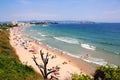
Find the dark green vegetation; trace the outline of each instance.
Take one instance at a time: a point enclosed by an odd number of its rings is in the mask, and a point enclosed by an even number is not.
[[[0,24],[0,29],[1,29],[5,30],[14,26],[17,26],[17,23],[16,25],[8,24]]]
[[[42,80],[41,76],[37,73],[33,71],[33,70],[32,68],[25,65],[22,65],[19,60],[16,54],[15,53],[14,49],[12,48],[9,42],[9,30],[0,30],[0,80]]]
[[[3,29],[4,30],[9,28],[13,26],[10,24],[0,24],[0,29]]]
[[[72,80],[120,80],[120,68],[119,67],[115,68],[109,66],[109,65],[107,66],[101,66],[97,68],[93,76],[93,78],[91,78],[88,76],[75,74],[72,76]]]
[[[99,79],[97,78],[101,78],[103,80],[120,80],[120,68],[119,67],[115,68],[111,67],[108,65],[109,66],[104,67],[106,66],[102,66],[98,67],[94,75],[94,79],[97,80]]]
[[[72,80],[95,80],[86,75],[81,75],[75,74],[72,76]]]

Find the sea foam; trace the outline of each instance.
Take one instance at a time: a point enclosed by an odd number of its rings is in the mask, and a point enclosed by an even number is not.
[[[60,41],[61,41],[72,44],[79,44],[79,41],[77,39],[68,37],[53,37],[56,39]]]
[[[76,58],[80,58],[81,57],[71,54],[70,52],[64,51],[60,49],[51,47],[50,45],[45,45],[48,47],[58,51],[68,55]]]
[[[86,48],[84,49],[96,50],[96,47],[92,46],[88,44],[81,44],[81,47]]]
[[[43,34],[41,34],[43,33],[38,33],[39,35],[43,37],[48,36]]]
[[[83,60],[90,63],[94,63],[100,65],[104,65],[104,67],[107,63],[108,62],[103,59],[96,58],[90,57],[86,58],[82,58]]]
[[[51,47],[50,45],[46,45],[50,48],[54,48],[53,49],[58,51],[63,52],[63,53],[76,58],[79,58],[87,62],[92,63],[99,65],[105,65],[103,66],[107,65],[107,61],[106,61],[103,59],[98,58],[94,58],[90,56],[86,58],[85,56],[81,55],[77,56],[70,53],[66,51],[64,51],[60,49]]]

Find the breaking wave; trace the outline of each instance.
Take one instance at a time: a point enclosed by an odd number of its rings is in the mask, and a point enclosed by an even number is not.
[[[81,47],[86,48],[84,49],[96,50],[96,47],[92,46],[88,44],[81,44]]]
[[[72,44],[79,44],[79,41],[76,39],[68,37],[53,37],[56,39],[60,41],[61,41]]]
[[[43,37],[48,36],[43,34],[41,34],[43,33],[38,33],[39,35]]]
[[[107,63],[108,62],[103,59],[90,57],[91,56],[87,57],[89,56],[85,57],[87,56],[81,56],[81,60],[82,59],[87,62],[96,64],[101,65],[106,65]]]

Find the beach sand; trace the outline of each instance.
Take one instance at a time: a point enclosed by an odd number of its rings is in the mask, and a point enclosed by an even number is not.
[[[40,70],[38,68],[34,62],[32,58],[34,54],[37,58],[37,62],[40,64],[44,64],[43,63],[40,56],[39,51],[41,50],[45,53],[47,53],[48,52],[50,56],[49,55],[49,60],[47,68],[49,69],[50,68],[56,67],[56,66],[60,67],[60,70],[57,72],[60,73],[56,76],[61,80],[66,80],[66,79],[70,80],[71,75],[76,73],[79,74],[86,74],[90,76],[94,73],[94,69],[90,66],[88,65],[84,62],[79,59],[73,57],[68,55],[67,54],[54,49],[48,47],[42,44],[37,42],[37,41],[26,38],[23,33],[22,34],[20,30],[24,27],[15,27],[10,29],[10,43],[15,49],[20,61],[24,64],[26,64],[32,67],[33,67],[34,70],[41,74]],[[52,75],[54,75],[53,73]]]

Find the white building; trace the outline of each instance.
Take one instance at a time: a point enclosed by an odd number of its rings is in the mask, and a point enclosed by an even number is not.
[[[17,20],[13,20],[12,23],[12,25],[16,25],[18,23]]]
[[[25,23],[21,22],[22,23],[18,23],[18,26],[25,26]]]

